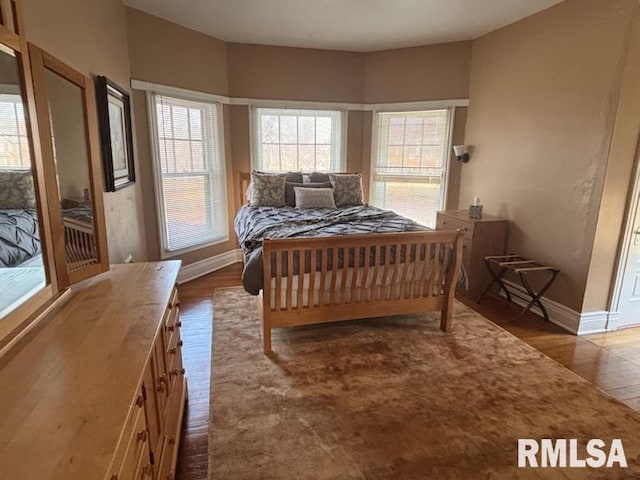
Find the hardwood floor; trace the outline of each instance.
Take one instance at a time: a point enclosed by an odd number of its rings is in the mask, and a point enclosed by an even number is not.
[[[481,305],[462,299],[464,303],[511,333],[565,366],[606,392],[635,409],[640,411],[640,328],[627,329],[614,332],[576,337],[530,313],[518,320],[519,307],[500,299],[487,297]],[[240,285],[241,265],[236,264],[180,286],[183,351],[184,361],[188,379],[189,397],[182,434],[176,480],[208,480],[208,463],[209,391],[213,304],[213,295],[216,288],[220,287]]]

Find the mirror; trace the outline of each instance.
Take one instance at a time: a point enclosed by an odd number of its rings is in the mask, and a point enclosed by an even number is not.
[[[5,317],[45,287],[47,280],[39,224],[37,200],[33,177],[32,155],[29,142],[20,64],[16,55],[11,49],[0,45],[0,283],[2,290],[0,297],[0,319]]]
[[[84,107],[83,92],[80,87],[53,71],[46,68],[45,75],[46,90],[48,95],[51,129],[51,140],[53,147],[53,154],[60,204],[60,213],[63,226],[67,272],[71,273],[80,269],[99,262],[95,233],[94,210],[91,200],[91,184],[89,168],[89,155],[86,126],[84,120]]]
[[[102,189],[95,98],[93,83],[90,79],[33,45],[29,45],[33,74],[36,102],[48,195],[58,283],[63,287],[107,270],[108,265],[102,195]]]

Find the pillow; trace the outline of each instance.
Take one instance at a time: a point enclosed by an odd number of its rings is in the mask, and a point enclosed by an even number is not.
[[[333,187],[336,206],[341,207],[357,205],[363,205],[362,178],[360,173],[355,174],[329,174],[330,180]]]
[[[330,181],[329,176],[329,174],[321,172],[313,172],[309,175],[311,183],[312,182],[328,182]]]
[[[30,170],[0,170],[0,209],[36,209],[36,199],[34,185],[32,175]]]
[[[252,184],[250,206],[265,207],[280,207],[285,206],[285,192],[286,174],[274,174],[260,173],[255,171],[251,173],[251,182]]]
[[[304,179],[303,180],[303,175],[301,171],[296,171],[298,172],[288,172],[284,175],[286,175],[286,182],[290,182],[303,183]]]
[[[285,202],[287,206],[295,207],[296,205],[294,187],[317,188],[332,188],[331,182],[326,182],[313,182],[309,183],[297,182],[286,182],[285,191]]]
[[[336,208],[333,192],[333,189],[329,188],[310,188],[294,186],[295,196],[295,206],[300,209],[309,208]]]

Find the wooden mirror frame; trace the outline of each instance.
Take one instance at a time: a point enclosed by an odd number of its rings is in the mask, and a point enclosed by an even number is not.
[[[45,287],[0,320],[0,354],[8,349],[34,322],[40,313],[54,300],[60,289],[55,272],[56,268],[53,251],[53,240],[48,213],[49,209],[43,159],[39,141],[40,133],[35,105],[35,94],[33,86],[31,65],[28,53],[28,46],[24,32],[21,0],[0,1],[0,43],[14,51],[19,62],[21,88],[25,99],[24,112],[31,157],[31,167],[38,208],[38,224],[46,278]]]
[[[94,85],[92,79],[86,76],[44,51],[36,45],[29,43],[28,47],[32,70],[36,110],[40,131],[40,143],[42,152],[50,221],[53,240],[56,271],[59,287],[63,288],[108,270],[109,266],[103,199],[102,175],[100,159],[100,146]],[[82,89],[87,150],[89,161],[90,198],[93,209],[94,231],[98,258],[96,263],[69,272],[67,268],[67,258],[65,246],[65,236],[60,207],[61,200],[57,182],[57,175],[54,157],[54,147],[51,135],[51,121],[49,113],[49,102],[46,85],[46,70],[50,70]]]

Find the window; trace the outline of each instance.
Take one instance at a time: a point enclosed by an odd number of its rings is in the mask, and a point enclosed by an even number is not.
[[[279,108],[254,108],[254,160],[256,169],[264,171],[341,171],[343,166],[342,143],[342,112],[336,111],[283,109]]]
[[[171,97],[158,94],[151,94],[152,118],[154,122],[152,130],[155,146],[154,160],[156,173],[156,186],[160,226],[163,242],[163,257],[194,247],[212,244],[228,239],[227,206],[225,165],[222,140],[221,109],[220,104]]]
[[[382,208],[389,209],[431,227],[435,227],[435,212],[443,207],[447,161],[449,149],[449,110],[431,110],[414,112],[380,112],[375,114],[376,136],[375,150],[372,159],[371,203]]]
[[[22,98],[19,94],[10,94],[4,93],[0,95],[0,129],[3,133],[0,136],[0,168],[17,169],[31,169],[30,153],[24,112]]]

